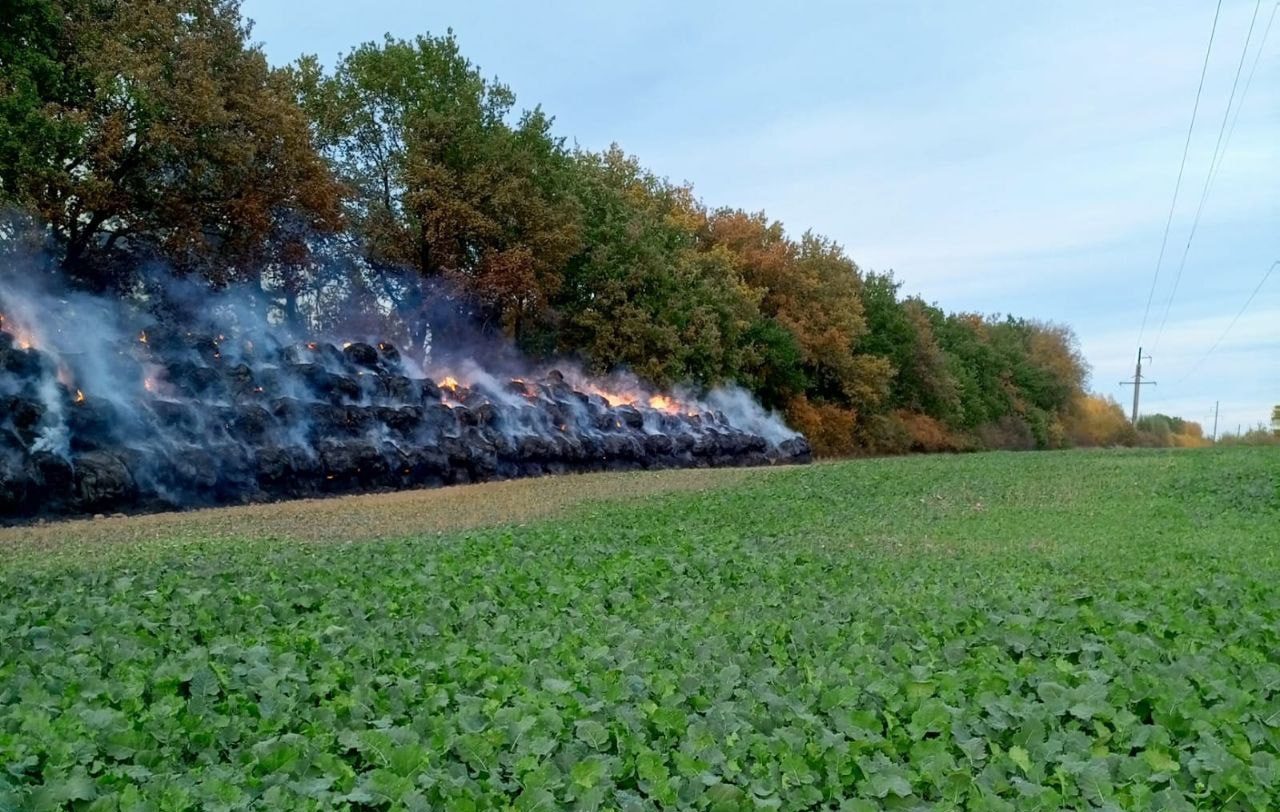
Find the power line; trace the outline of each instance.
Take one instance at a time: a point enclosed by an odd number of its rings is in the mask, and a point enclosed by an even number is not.
[[[1229,144],[1233,135],[1240,116],[1244,100],[1250,88],[1259,63],[1266,46],[1270,31],[1278,11],[1280,11],[1280,0],[1277,0],[1273,7],[1252,64],[1243,89],[1241,93],[1241,102],[1237,107],[1224,143]],[[1210,169],[1215,173],[1221,166],[1222,162],[1221,158],[1216,168]],[[1225,156],[1225,146],[1223,151]]]
[[[1190,367],[1185,375],[1177,381],[1175,385],[1179,385],[1187,380],[1206,359],[1212,355],[1225,339],[1262,289],[1276,268],[1280,266],[1280,259],[1272,263],[1248,298],[1224,331],[1207,351]]]
[[[1179,264],[1174,283],[1167,300],[1153,348],[1158,347],[1183,275],[1190,248],[1197,229],[1220,156],[1226,152],[1223,142],[1240,78],[1260,8],[1261,0],[1256,0],[1255,8],[1238,63],[1227,105],[1223,117],[1211,160],[1197,208]],[[1245,98],[1241,95],[1241,107]]]
[[[1222,4],[1222,0],[1218,0],[1203,63],[1192,111],[1191,120],[1188,128],[1174,192],[1166,222],[1151,287],[1144,311],[1139,337],[1139,344],[1141,343],[1157,284],[1183,176],[1200,101]]]

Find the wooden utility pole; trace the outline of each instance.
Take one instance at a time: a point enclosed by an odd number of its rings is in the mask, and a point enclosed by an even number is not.
[[[1219,412],[1219,401],[1215,401],[1214,423],[1213,425],[1212,442],[1216,443]]]
[[[1143,380],[1142,369],[1142,364],[1144,356],[1139,346],[1134,377],[1132,381],[1122,381],[1120,385],[1132,385],[1134,389],[1132,412],[1131,421],[1136,426],[1139,415],[1140,390],[1142,385],[1156,385],[1156,382]],[[1150,356],[1145,356],[1148,361],[1152,360]]]

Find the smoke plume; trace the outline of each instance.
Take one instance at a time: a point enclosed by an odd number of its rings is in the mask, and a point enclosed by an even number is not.
[[[740,389],[660,393],[627,376],[594,379],[572,366],[535,367],[509,349],[444,323],[434,306],[419,306],[431,325],[380,325],[377,309],[345,324],[346,335],[309,336],[271,316],[259,292],[232,290],[213,295],[205,285],[158,276],[126,297],[108,297],[24,280],[50,278],[13,269],[0,277],[0,517],[163,509],[354,491],[428,486],[575,471],[807,462],[809,445]],[[416,351],[402,353],[386,336],[394,331]]]

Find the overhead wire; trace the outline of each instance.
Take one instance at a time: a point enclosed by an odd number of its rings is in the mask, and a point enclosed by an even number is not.
[[[1231,332],[1275,271],[1280,265],[1280,260],[1276,260],[1269,267],[1258,284],[1223,332],[1208,350],[1194,362],[1188,370],[1174,385],[1178,385],[1186,381],[1199,367],[1205,361],[1214,353]]]
[[[1205,79],[1222,6],[1222,0],[1218,0],[1204,57],[1190,122],[1188,127],[1174,191],[1166,221],[1153,277],[1141,324],[1138,342],[1141,345],[1158,282],[1174,214],[1179,194],[1199,107]]]
[[[1237,90],[1252,38],[1261,4],[1261,0],[1256,0],[1255,7],[1238,63],[1230,92],[1203,187],[1169,296],[1167,300],[1152,349],[1158,347],[1179,288],[1191,246],[1195,236],[1215,173],[1221,155],[1225,154],[1224,140]],[[1242,93],[1240,106],[1243,106],[1244,97]]]

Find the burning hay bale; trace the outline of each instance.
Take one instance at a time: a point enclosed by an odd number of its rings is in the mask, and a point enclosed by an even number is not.
[[[154,328],[110,348],[111,368],[58,350],[8,323],[0,326],[0,517],[144,510],[383,489],[430,486],[566,472],[774,464],[809,461],[809,444],[747,400],[728,398],[684,402],[666,395],[609,392],[591,381],[574,381],[554,370],[540,376],[499,380],[476,369],[433,377],[415,371],[392,344],[314,342],[284,345]]]

